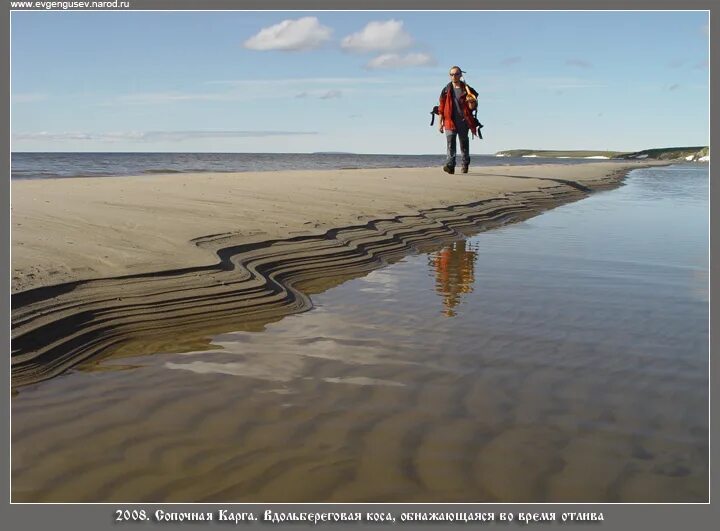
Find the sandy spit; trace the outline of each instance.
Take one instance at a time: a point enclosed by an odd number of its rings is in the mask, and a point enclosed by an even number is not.
[[[215,251],[229,244],[250,244],[270,240],[322,234],[332,228],[361,225],[371,220],[418,213],[425,209],[462,204],[523,191],[538,191],[557,182],[552,179],[570,180],[594,189],[614,183],[619,172],[645,165],[638,163],[594,163],[575,165],[502,166],[477,168],[466,174],[450,176],[435,168],[260,172],[213,174],[182,174],[127,177],[12,181],[12,293],[79,280],[113,277],[218,263]]]

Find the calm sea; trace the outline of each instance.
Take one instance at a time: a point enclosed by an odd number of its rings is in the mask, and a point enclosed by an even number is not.
[[[708,167],[689,164],[632,171],[626,185],[555,209],[525,221],[453,241],[351,280],[327,280],[332,286],[312,296],[314,309],[262,325],[188,341],[182,348],[166,348],[152,355],[110,357],[24,389],[12,399],[12,501],[413,502],[707,502],[709,467]]]
[[[162,173],[225,172],[339,169],[441,166],[445,158],[440,155],[379,155],[322,153],[316,154],[252,153],[11,153],[11,174],[13,179],[79,177],[92,177],[153,174]],[[475,166],[555,163],[576,164],[597,161],[590,159],[507,158],[487,155],[474,155],[471,162]]]

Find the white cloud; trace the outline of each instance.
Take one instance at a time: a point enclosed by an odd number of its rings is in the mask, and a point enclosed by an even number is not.
[[[593,65],[589,62],[583,59],[577,58],[572,58],[567,60],[566,59],[566,64],[570,66],[574,66],[582,68],[591,68]]]
[[[384,22],[371,22],[361,31],[350,35],[344,38],[341,43],[341,47],[349,51],[358,52],[380,52],[395,51],[407,48],[413,44],[413,39],[403,28],[403,22],[392,19]]]
[[[373,69],[394,69],[421,66],[431,66],[437,63],[432,56],[427,53],[411,53],[403,55],[393,53],[383,54],[376,57],[366,64],[366,68]]]
[[[522,62],[522,58],[518,56],[514,56],[512,57],[507,57],[500,61],[500,65],[504,66],[508,66]]]
[[[191,93],[169,92],[125,94],[110,102],[103,103],[102,106],[121,104],[132,105],[155,105],[177,103],[192,101],[217,101],[221,102],[244,101],[273,98],[278,96],[274,93],[251,91],[242,91],[230,90],[232,91],[209,93]]]
[[[48,96],[44,94],[34,93],[22,93],[18,94],[12,94],[12,103],[28,103],[47,100]]]
[[[602,88],[607,86],[607,85],[580,78],[568,77],[539,77],[537,78],[528,78],[525,84],[526,84],[544,89],[553,90],[576,89],[595,88]]]
[[[292,51],[301,51],[317,48],[330,38],[332,30],[328,27],[321,25],[316,17],[305,17],[295,20],[285,20],[275,25],[263,29],[258,33],[244,42],[244,48],[261,51],[273,50]]]
[[[334,90],[330,90],[319,96],[321,100],[322,99],[330,99],[339,98],[342,96],[342,92],[339,90],[332,89]]]
[[[274,85],[282,84],[291,86],[305,84],[322,84],[326,85],[331,84],[387,84],[388,80],[382,77],[316,77],[314,78],[282,78],[269,80],[268,78],[256,79],[234,80],[228,80],[208,81],[204,84],[228,85],[239,86],[256,86],[254,85],[266,86],[269,81]]]
[[[295,98],[303,99],[310,98],[314,98],[326,100],[327,99],[341,98],[343,94],[343,91],[336,89],[332,89],[328,90],[319,90],[303,91],[296,94]]]
[[[78,141],[119,142],[133,141],[138,142],[179,141],[214,138],[237,138],[308,135],[316,135],[316,132],[283,131],[152,131],[150,132],[113,132],[95,133],[71,132],[51,133],[47,132],[29,133],[19,133],[13,134],[13,139],[17,141],[35,141],[39,140],[53,142]]]
[[[203,84],[208,85],[214,85],[212,91],[198,92],[155,92],[135,93],[118,95],[112,99],[94,105],[104,107],[122,105],[148,105],[181,104],[187,102],[201,101],[212,102],[228,102],[273,99],[277,98],[276,92],[269,92],[265,90],[259,90],[267,86],[269,79],[250,79],[244,80],[210,81]],[[333,89],[341,93],[352,92],[359,86],[387,85],[391,83],[388,79],[377,77],[351,77],[339,78],[285,78],[269,80],[273,86],[280,88],[285,92],[289,92],[299,98],[308,97],[321,97]],[[326,87],[317,87],[322,84]]]
[[[190,93],[168,92],[160,92],[156,93],[138,93],[122,95],[117,98],[117,102],[127,104],[138,105],[153,104],[160,104],[187,101],[229,101],[249,99],[243,95],[236,93]]]

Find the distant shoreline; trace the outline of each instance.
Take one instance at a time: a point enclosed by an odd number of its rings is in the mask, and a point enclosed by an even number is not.
[[[416,168],[441,167],[445,157],[441,154],[419,155],[300,154],[237,153],[233,154],[207,153],[17,153],[12,157],[11,180],[133,176],[165,174],[264,172],[299,170],[308,171],[317,171],[351,169]],[[474,155],[472,157],[472,166],[476,168],[499,165],[524,165],[546,163],[583,164],[589,160],[537,159],[525,157],[499,159],[494,155]]]
[[[709,146],[697,146],[695,147],[677,147],[648,149],[640,151],[631,152],[589,150],[543,150],[521,149],[505,150],[497,152],[494,156],[501,157],[514,157],[531,158],[535,157],[558,158],[625,160],[647,160],[709,162]]]

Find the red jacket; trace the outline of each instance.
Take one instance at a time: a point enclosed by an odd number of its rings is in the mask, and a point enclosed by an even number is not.
[[[456,126],[452,118],[453,117],[454,93],[452,83],[449,83],[441,92],[439,100],[439,115],[443,118],[444,129],[456,130]],[[467,92],[465,83],[460,82],[464,90],[459,99],[462,109],[462,113],[468,126],[474,137],[477,133],[477,124],[467,103]],[[471,87],[466,87],[476,96],[479,94]]]

